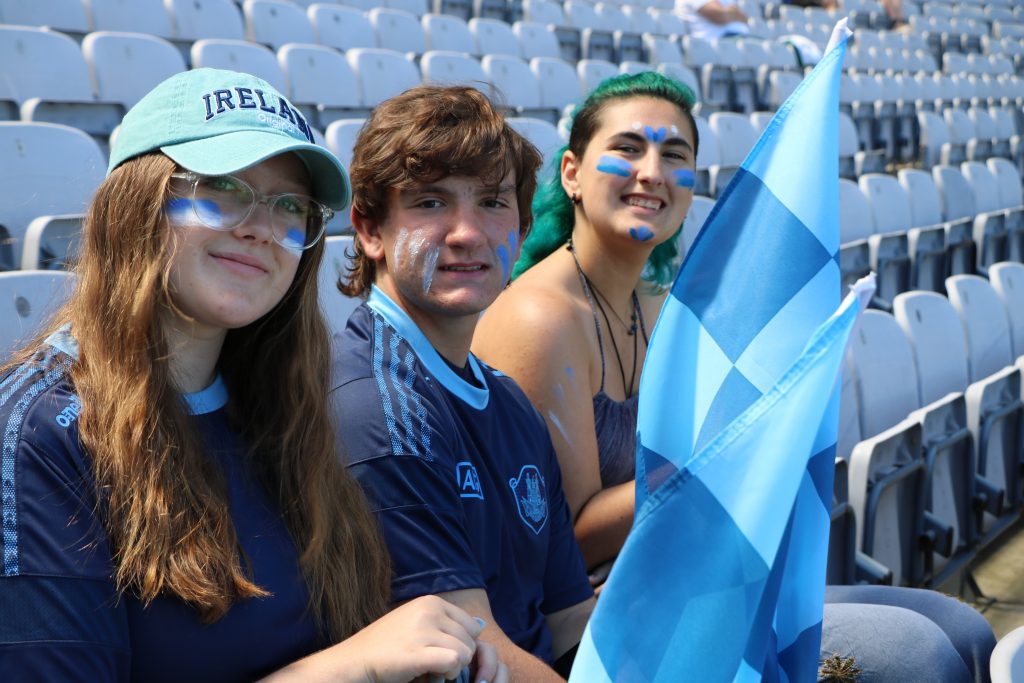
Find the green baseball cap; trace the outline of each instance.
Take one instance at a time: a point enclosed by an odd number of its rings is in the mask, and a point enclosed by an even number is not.
[[[293,152],[303,160],[310,172],[314,198],[337,211],[346,209],[351,197],[349,178],[340,161],[327,149],[315,143],[312,131],[302,114],[266,81],[245,73],[217,69],[201,68],[179,73],[159,84],[128,111],[121,124],[110,151],[108,175],[126,160],[157,149],[184,168],[205,175],[223,175],[238,172],[279,154]]]

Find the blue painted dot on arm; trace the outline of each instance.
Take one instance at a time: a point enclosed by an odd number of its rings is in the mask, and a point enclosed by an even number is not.
[[[629,162],[617,157],[602,155],[598,160],[597,169],[598,171],[622,177],[630,177],[634,171],[633,167]]]
[[[630,228],[629,232],[632,238],[638,241],[644,242],[653,238],[654,234],[647,226],[640,226],[635,228]]]
[[[677,186],[687,188],[694,188],[696,180],[694,171],[690,169],[678,169],[672,172]]]

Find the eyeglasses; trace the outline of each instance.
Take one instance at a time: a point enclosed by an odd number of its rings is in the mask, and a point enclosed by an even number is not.
[[[298,193],[285,193],[267,196],[258,191],[245,181],[232,175],[207,176],[188,171],[172,173],[171,178],[185,181],[189,184],[191,196],[173,197],[166,205],[168,215],[177,215],[185,219],[195,219],[208,228],[220,231],[232,230],[249,218],[258,203],[265,203],[268,207],[273,238],[282,247],[293,250],[305,250],[315,245],[325,232],[326,224],[333,215],[333,210],[312,198]]]

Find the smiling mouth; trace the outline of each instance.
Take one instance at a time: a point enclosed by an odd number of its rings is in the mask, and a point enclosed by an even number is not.
[[[441,270],[447,271],[460,272],[471,272],[484,270],[485,266],[481,265],[475,265],[473,266],[442,266]]]
[[[659,210],[665,205],[661,200],[631,196],[626,198],[626,203],[631,206],[635,206],[641,208],[653,210]]]

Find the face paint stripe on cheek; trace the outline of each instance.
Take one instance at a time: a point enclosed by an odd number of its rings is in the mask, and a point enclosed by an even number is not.
[[[631,176],[634,170],[632,165],[623,159],[611,156],[603,155],[598,159],[597,170],[601,172],[627,178]]]
[[[218,229],[224,221],[218,205],[210,200],[196,200],[178,197],[168,200],[165,205],[165,213],[170,223],[177,226],[187,226],[202,225]]]
[[[695,172],[689,169],[678,169],[672,172],[677,186],[685,188],[693,188],[695,185]]]
[[[510,265],[510,259],[508,250],[503,243],[497,247],[496,252],[502,267],[502,284],[506,283],[508,280]]]
[[[438,247],[432,247],[425,252],[424,261],[424,269],[422,285],[422,289],[424,293],[428,293],[431,287],[434,274],[440,251]]]
[[[287,232],[285,238],[281,245],[290,253],[296,256],[301,255],[305,241],[305,233],[296,228],[290,228]]]

